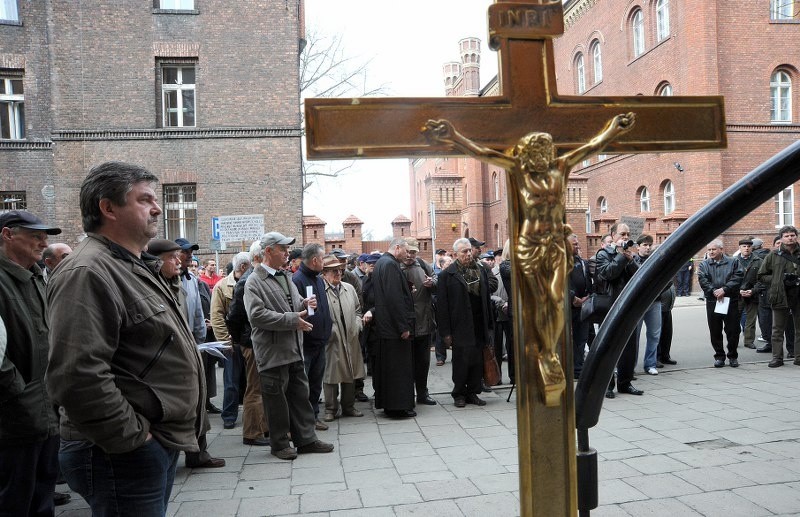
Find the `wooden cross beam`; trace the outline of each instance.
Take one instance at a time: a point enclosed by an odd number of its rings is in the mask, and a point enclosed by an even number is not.
[[[563,8],[561,0],[514,2],[499,0],[489,8],[490,45],[500,53],[500,96],[473,98],[401,98],[305,99],[307,150],[308,159],[371,158],[458,155],[463,153],[447,143],[430,143],[420,130],[430,120],[447,119],[474,147],[503,152],[515,145],[525,135],[533,131],[549,133],[561,152],[580,148],[616,115],[635,112],[636,126],[605,147],[606,152],[619,153],[723,148],[726,144],[723,98],[719,97],[590,97],[557,95],[555,79],[552,37],[563,33]],[[518,202],[519,192],[509,193],[510,236],[514,253],[514,316],[518,390],[517,403],[521,516],[571,516],[577,513],[574,398],[571,368],[566,368],[566,380],[547,402],[541,399],[536,380],[537,362],[540,358],[536,344],[528,342],[534,333],[534,316],[541,320],[542,312],[518,268],[521,230],[527,220]],[[569,333],[566,329],[558,343],[561,365],[572,365]]]
[[[560,149],[576,148],[618,113],[636,112],[636,130],[611,143],[606,149],[608,153],[623,153],[721,148],[726,146],[723,97],[640,96],[620,97],[561,96],[556,89],[552,36],[563,33],[563,9],[561,1],[552,3],[497,3],[489,7],[490,43],[500,54],[499,78],[501,95],[492,97],[305,99],[307,154],[309,159],[369,157],[375,158],[461,154],[446,146],[431,146],[420,133],[420,126],[429,119],[447,119],[474,142],[499,151],[511,148],[525,132],[533,130],[550,133]]]

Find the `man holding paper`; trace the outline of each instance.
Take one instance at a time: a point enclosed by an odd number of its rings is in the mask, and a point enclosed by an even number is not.
[[[768,299],[772,309],[772,329],[771,342],[773,357],[768,366],[772,368],[783,366],[784,331],[791,317],[793,321],[795,330],[793,348],[787,343],[787,350],[792,351],[798,350],[797,344],[800,337],[800,248],[797,242],[797,229],[792,226],[785,226],[780,229],[780,247],[765,257],[758,273],[758,280],[768,287]],[[800,366],[800,362],[796,357],[793,364]]]
[[[698,281],[706,299],[707,317],[711,342],[714,352],[715,361],[713,365],[717,368],[725,366],[726,353],[723,347],[723,330],[727,340],[727,356],[730,366],[735,368],[739,366],[737,350],[740,330],[738,304],[739,290],[743,277],[743,272],[739,267],[737,261],[724,254],[722,241],[717,239],[708,244],[707,251],[707,259],[702,261],[698,269]]]

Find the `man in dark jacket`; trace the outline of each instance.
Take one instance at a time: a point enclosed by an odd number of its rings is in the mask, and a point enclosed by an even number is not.
[[[377,334],[378,342],[374,360],[373,383],[375,390],[375,408],[383,410],[389,416],[395,418],[407,418],[416,416],[414,409],[414,395],[413,358],[411,348],[412,333],[414,329],[414,304],[410,288],[400,265],[407,255],[408,245],[404,239],[394,239],[390,244],[389,249],[376,263],[372,276],[372,292],[374,296],[374,330]]]
[[[766,257],[763,261],[758,273],[758,280],[768,286],[768,297],[772,310],[772,329],[771,342],[773,358],[768,366],[772,368],[783,366],[783,358],[784,330],[791,321],[795,324],[794,342],[790,350],[789,343],[785,344],[792,354],[797,349],[800,326],[800,248],[797,241],[797,229],[792,226],[785,226],[780,229],[779,233],[781,240],[780,248]],[[800,365],[800,358],[794,358],[794,365]]]
[[[573,234],[568,237],[568,241],[572,246],[572,250],[574,265],[569,275],[569,297],[571,309],[572,336],[574,351],[574,378],[578,378],[581,374],[584,358],[586,344],[588,340],[589,322],[581,320],[581,309],[583,304],[588,298],[592,290],[592,280],[589,270],[588,262],[581,257],[581,250],[577,235]]]
[[[722,240],[716,239],[707,246],[707,259],[701,262],[698,268],[698,281],[706,299],[707,318],[715,360],[714,367],[724,367],[726,355],[723,345],[723,328],[727,341],[727,356],[730,366],[735,368],[739,366],[737,349],[740,329],[738,305],[739,291],[742,280],[742,272],[736,260],[724,255]],[[728,305],[726,312],[722,312],[726,297]]]
[[[455,241],[453,248],[457,259],[439,274],[437,289],[437,320],[444,343],[453,348],[452,370],[454,406],[463,408],[466,403],[482,406],[486,404],[477,394],[482,392],[481,381],[483,374],[483,348],[492,346],[490,332],[494,324],[492,313],[491,292],[487,269],[479,266],[472,254],[470,240],[463,238]]]
[[[180,451],[197,452],[200,426],[204,416],[205,386],[201,359],[177,295],[159,272],[162,262],[142,252],[150,239],[156,235],[161,211],[154,187],[157,177],[142,167],[111,161],[92,168],[80,188],[80,202],[83,227],[88,235],[54,272],[48,286],[51,349],[46,379],[53,401],[61,405],[61,468],[70,486],[85,498],[97,516],[115,512],[119,508],[132,508],[140,515],[163,515],[167,510]]]
[[[42,271],[37,264],[47,246],[47,236],[60,234],[61,230],[44,224],[34,215],[26,211],[9,211],[0,215],[0,319],[4,322],[7,332],[7,344],[0,360],[0,512],[9,515],[53,515],[53,499],[58,468],[57,458],[59,441],[57,417],[45,387],[44,378],[49,350],[45,287]]]
[[[599,282],[598,292],[612,295],[613,300],[617,299],[624,288],[638,269],[634,256],[636,249],[635,245],[631,245],[629,227],[621,222],[611,226],[610,232],[612,240],[611,244],[599,250],[596,255],[596,269],[595,274]],[[617,389],[619,393],[641,395],[645,392],[634,387],[631,383],[637,358],[636,339],[632,333],[617,363]],[[613,378],[605,397],[611,398],[615,396],[613,390]]]
[[[743,278],[739,293],[740,297],[739,310],[742,315],[744,339],[743,347],[755,349],[755,329],[758,312],[758,304],[759,300],[757,291],[755,287],[758,281],[757,276],[762,261],[761,257],[757,256],[753,253],[753,240],[749,238],[739,240],[739,249],[740,253],[737,259],[739,268],[743,271]]]
[[[316,430],[327,430],[329,426],[319,420],[319,399],[322,392],[323,379],[325,368],[325,348],[332,333],[332,321],[327,300],[324,281],[321,275],[325,251],[323,246],[317,243],[310,243],[304,247],[301,254],[302,260],[298,270],[294,274],[292,279],[302,297],[309,297],[309,287],[317,299],[317,306],[313,314],[308,316],[307,320],[313,327],[311,331],[304,334],[303,345],[303,357],[309,385],[309,399],[314,410],[315,424]]]
[[[432,296],[436,288],[436,281],[433,277],[433,272],[430,266],[416,255],[419,251],[417,239],[408,239],[408,252],[403,264],[402,268],[408,282],[414,286],[412,293],[415,312],[415,327],[411,341],[417,402],[426,405],[435,405],[436,403],[429,395],[427,386],[430,363],[430,349],[435,328],[435,320],[433,312]]]

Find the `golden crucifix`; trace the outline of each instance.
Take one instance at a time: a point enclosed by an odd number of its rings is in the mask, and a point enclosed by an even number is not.
[[[490,46],[500,52],[499,80],[501,95],[494,97],[307,99],[305,103],[308,159],[431,156],[470,154],[486,159],[490,157],[508,169],[510,184],[517,190],[509,199],[510,237],[514,251],[512,258],[516,362],[519,387],[517,402],[521,515],[526,516],[571,516],[577,513],[574,406],[571,370],[560,366],[572,363],[565,304],[557,305],[567,287],[565,268],[569,259],[564,248],[563,188],[576,157],[603,147],[609,152],[618,153],[723,148],[726,143],[723,99],[719,97],[599,97],[561,96],[556,92],[552,37],[563,33],[563,8],[561,0],[510,2],[499,0],[489,8]],[[520,137],[533,131],[563,153],[559,159],[553,148],[534,159],[542,162],[524,170],[519,158],[530,143]],[[447,120],[463,136],[453,139],[457,132],[443,133],[435,121]],[[549,292],[553,297],[537,300],[535,292]],[[557,261],[550,265],[539,254],[548,254]],[[592,140],[592,136],[611,119],[610,125]],[[552,240],[541,239],[546,226]],[[629,131],[633,118],[629,113],[635,113],[635,129]],[[430,120],[432,125],[425,132],[419,130]],[[514,155],[513,148],[519,145],[519,156]]]

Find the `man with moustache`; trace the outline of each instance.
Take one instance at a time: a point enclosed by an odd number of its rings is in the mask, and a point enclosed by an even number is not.
[[[92,168],[80,187],[80,203],[83,226],[87,236],[54,272],[48,286],[51,349],[46,380],[53,401],[61,406],[61,435],[60,464],[70,487],[88,502],[94,515],[111,515],[126,509],[139,515],[164,515],[169,501],[180,451],[198,451],[198,437],[204,414],[205,388],[201,360],[177,295],[159,271],[161,261],[141,251],[156,234],[162,210],[156,200],[155,175],[140,166],[118,162],[108,162]]]

